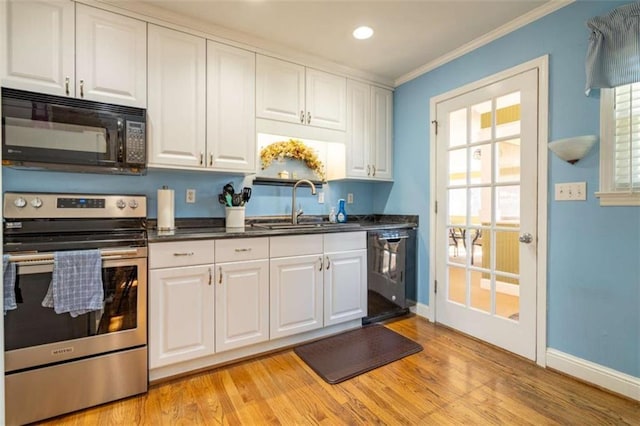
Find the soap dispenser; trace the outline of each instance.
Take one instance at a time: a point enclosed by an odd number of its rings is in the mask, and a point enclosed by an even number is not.
[[[331,209],[329,215],[329,222],[332,223],[336,223],[337,221],[337,216],[336,212],[335,207],[331,207]]]
[[[345,200],[340,198],[337,216],[337,222],[340,223],[346,223],[347,221],[347,215],[345,209]]]

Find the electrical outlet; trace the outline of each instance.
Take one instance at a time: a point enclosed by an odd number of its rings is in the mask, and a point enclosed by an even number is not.
[[[572,183],[561,183],[555,184],[555,194],[554,198],[558,201],[582,201],[586,200],[586,182],[574,182]]]
[[[196,201],[196,190],[194,189],[187,189],[186,192],[186,203],[195,203]]]
[[[347,196],[347,204],[352,204],[354,201],[353,193],[348,193]]]
[[[318,202],[319,204],[323,204],[325,201],[324,192],[319,192],[318,195]]]

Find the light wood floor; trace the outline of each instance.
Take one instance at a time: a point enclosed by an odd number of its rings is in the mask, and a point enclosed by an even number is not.
[[[220,424],[327,425],[357,424],[420,425],[500,424],[517,425],[603,425],[640,424],[640,403],[614,395],[537,366],[530,362],[415,316],[385,324],[390,328],[422,344],[425,350],[337,385],[326,384],[290,350],[153,386],[146,395],[131,398],[55,419],[45,424],[56,425],[214,425]]]

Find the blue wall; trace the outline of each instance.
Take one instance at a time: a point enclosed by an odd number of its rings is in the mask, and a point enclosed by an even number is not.
[[[601,207],[593,194],[599,187],[599,151],[596,146],[585,159],[573,166],[549,155],[548,250],[547,346],[640,378],[640,207]],[[420,219],[419,276],[419,301],[428,305],[429,187],[429,102],[432,97],[549,53],[549,140],[588,134],[599,134],[599,96],[596,90],[589,98],[584,95],[585,78],[584,61],[589,33],[585,25],[586,20],[629,2],[593,1],[585,2],[579,1],[398,87],[395,93],[395,170],[396,184],[385,193],[374,193],[373,206],[386,212],[418,211]],[[587,202],[557,202],[553,200],[553,185],[558,182],[587,181],[588,197]]]
[[[169,170],[149,170],[146,176],[134,176],[69,173],[12,169],[3,166],[3,191],[60,192],[83,193],[145,194],[148,198],[148,217],[153,218],[157,217],[157,190],[164,185],[175,190],[175,207],[176,217],[224,217],[224,207],[218,203],[218,195],[226,183],[232,182],[237,191],[244,186],[252,187],[252,197],[246,208],[246,216],[286,215],[291,213],[291,187],[279,187],[251,185],[254,178],[206,172],[189,172]],[[297,189],[297,204],[301,205],[306,215],[328,215],[331,207],[337,205],[340,198],[346,199],[348,193],[354,193],[354,203],[346,206],[347,214],[368,214],[372,212],[373,184],[358,182],[332,182],[317,189],[325,193],[325,204],[319,204],[316,197],[311,195],[310,190],[307,186],[302,186]],[[188,205],[185,201],[187,187],[196,189],[196,203]]]

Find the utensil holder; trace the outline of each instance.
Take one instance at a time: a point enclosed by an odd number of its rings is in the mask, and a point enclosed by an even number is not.
[[[227,230],[243,230],[245,226],[245,207],[243,206],[230,207],[226,206],[225,209],[225,224]]]

